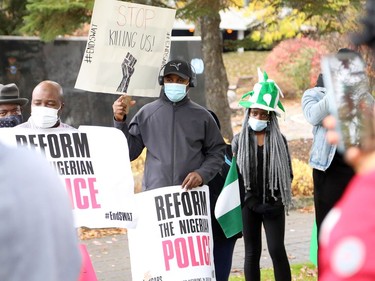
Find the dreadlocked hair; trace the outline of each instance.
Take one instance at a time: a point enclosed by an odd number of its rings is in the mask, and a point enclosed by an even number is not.
[[[271,196],[276,200],[275,191],[280,189],[281,198],[287,212],[288,212],[292,202],[291,197],[291,187],[292,175],[290,158],[287,146],[280,130],[276,114],[275,112],[270,112],[270,119],[266,131],[263,150],[263,192],[265,192],[267,185],[271,192]],[[245,192],[251,191],[252,186],[257,184],[257,139],[254,131],[248,126],[247,122],[249,117],[250,109],[246,109],[245,115],[238,141],[237,162],[244,181]]]

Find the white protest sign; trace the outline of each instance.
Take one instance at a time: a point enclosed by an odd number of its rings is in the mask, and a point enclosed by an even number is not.
[[[135,194],[138,218],[137,228],[128,230],[128,236],[132,273],[132,280],[143,280],[184,281],[188,280],[215,281],[213,254],[213,244],[210,213],[209,191],[207,186],[199,187],[187,192],[182,190],[180,186],[169,186]]]
[[[42,153],[58,173],[64,185],[71,200],[76,227],[84,226],[92,228],[100,228],[113,227],[130,228],[135,226],[136,222],[133,210],[134,184],[129,158],[126,138],[120,130],[114,128],[90,126],[81,126],[79,130],[71,129],[43,129],[1,128],[0,140],[5,144],[13,146],[22,146]]]
[[[158,82],[158,75],[161,68],[168,60],[170,51],[171,39],[171,32],[175,16],[175,10],[112,0],[96,0],[94,6],[88,38],[80,70],[76,81],[75,88],[89,91],[116,94],[126,93],[135,96],[157,97],[160,93],[160,86]]]

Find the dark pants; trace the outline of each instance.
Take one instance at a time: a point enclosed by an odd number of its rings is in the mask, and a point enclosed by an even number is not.
[[[319,236],[321,224],[325,217],[331,209],[341,197],[343,193],[351,178],[353,177],[354,173],[353,169],[346,164],[343,159],[341,155],[336,153],[330,166],[325,172],[319,170],[313,169],[314,195],[315,214],[318,233]]]
[[[233,238],[226,239],[214,240],[214,247],[213,251],[215,268],[216,277],[216,281],[228,281],[231,269],[233,253],[235,245],[237,238]]]
[[[254,281],[260,281],[260,260],[262,249],[262,224],[264,226],[269,253],[273,263],[275,281],[291,281],[291,271],[284,244],[285,228],[285,215],[284,211],[265,215],[257,213],[246,206],[242,210],[243,218],[243,236],[245,247],[245,265],[244,263],[245,280]]]
[[[351,179],[354,175],[353,169],[345,163],[341,155],[336,153],[330,166],[326,171],[322,171],[313,169],[314,195],[315,215],[317,229],[317,240],[320,233],[321,224],[328,213],[334,206],[339,200],[344,192],[346,187]],[[319,267],[319,251],[318,247],[318,269]],[[319,278],[319,269],[318,271],[318,280]]]

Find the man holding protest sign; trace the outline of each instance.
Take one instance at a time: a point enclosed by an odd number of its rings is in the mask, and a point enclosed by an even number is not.
[[[31,116],[28,121],[24,123],[17,126],[17,127],[37,129],[60,128],[74,128],[70,126],[61,122],[60,118],[61,112],[64,106],[63,95],[63,88],[56,82],[47,80],[39,83],[34,89],[32,94],[31,111]]]
[[[128,141],[130,161],[135,160],[146,146],[147,152],[142,190],[147,190],[174,185],[180,185],[187,190],[206,184],[219,172],[223,163],[225,143],[213,118],[207,110],[189,99],[188,93],[189,87],[196,87],[196,75],[189,63],[182,60],[172,60],[162,67],[159,74],[159,84],[163,86],[161,95],[157,100],[142,107],[128,125],[125,121],[129,109],[135,102],[130,100],[127,95],[123,95],[116,100],[113,105],[114,121],[114,126],[123,131]]]

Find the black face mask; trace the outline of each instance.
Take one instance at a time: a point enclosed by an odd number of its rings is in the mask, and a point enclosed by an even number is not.
[[[22,123],[23,122],[23,118],[22,115],[11,115],[6,117],[0,118],[0,128],[10,127],[14,127]]]

